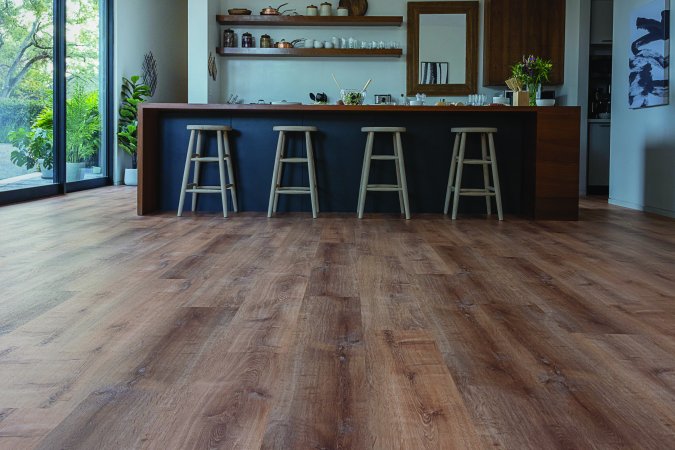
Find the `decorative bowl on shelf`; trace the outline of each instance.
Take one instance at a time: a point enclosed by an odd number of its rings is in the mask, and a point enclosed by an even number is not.
[[[244,8],[234,8],[232,9],[228,9],[229,16],[230,15],[249,15],[253,12],[251,10]]]
[[[350,89],[342,89],[340,92],[340,97],[344,105],[348,105],[353,106],[358,105],[362,105],[365,99],[366,95],[366,91],[362,90]]]
[[[550,107],[555,105],[556,100],[554,99],[537,99],[536,101],[536,105],[542,107]]]

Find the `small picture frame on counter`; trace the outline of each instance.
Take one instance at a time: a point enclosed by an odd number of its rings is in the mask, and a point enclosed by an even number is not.
[[[384,105],[393,103],[392,102],[392,96],[389,94],[375,94],[374,97],[374,101],[376,105],[382,104]]]

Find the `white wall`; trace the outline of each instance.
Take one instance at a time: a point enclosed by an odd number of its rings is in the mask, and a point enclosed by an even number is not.
[[[675,99],[671,72],[670,104],[666,106],[635,110],[628,109],[628,58],[631,39],[629,28],[631,10],[637,5],[644,4],[646,0],[621,0],[614,3],[612,121],[610,171],[610,203],[630,208],[642,210],[675,217]],[[673,32],[673,25],[671,19],[671,37]]]
[[[187,102],[187,0],[115,0],[115,29],[114,35],[115,45],[115,110],[118,110],[119,100],[122,78],[141,74],[144,55],[151,51],[157,60],[158,80],[157,90],[151,101],[156,102]],[[113,179],[115,183],[121,182],[124,169],[131,167],[131,158],[120,150],[115,149]]]
[[[587,121],[588,115],[588,88],[589,84],[588,75],[590,34],[591,0],[566,0],[566,27],[565,46],[566,56],[564,76],[565,84],[558,89],[558,102],[562,105],[576,105],[581,106],[580,145],[580,194],[585,196],[587,183],[587,157],[588,151],[587,147],[588,129]]]
[[[282,100],[309,102],[308,92],[326,92],[332,102],[337,99],[337,88],[331,79],[331,73],[335,74],[343,87],[361,88],[370,77],[374,80],[368,90],[368,101],[372,102],[372,94],[391,94],[396,98],[405,93],[406,77],[406,60],[405,54],[400,58],[245,58],[219,57],[219,79],[222,84],[221,102],[228,94],[237,94],[246,102]],[[405,50],[406,40],[406,22],[402,27],[362,28],[357,27],[307,28],[285,28],[233,27],[239,35],[246,31],[252,32],[258,41],[261,34],[268,33],[275,40],[285,39],[310,38],[327,40],[334,36],[349,36],[368,41],[399,41]],[[407,16],[407,0],[369,0],[368,15],[396,15]],[[572,40],[579,39],[579,3],[591,3],[584,0],[567,0],[576,6],[576,16],[567,19],[568,34],[577,35]],[[566,50],[566,67],[577,68],[579,64],[579,45],[571,45]],[[480,0],[479,53],[479,81],[482,85],[483,9],[484,0]],[[245,6],[257,14],[264,7],[269,5],[269,0],[248,0]],[[220,12],[225,14],[228,8],[243,6],[239,0],[210,0],[216,2],[221,1]],[[562,99],[572,104],[579,104],[576,90]],[[295,0],[290,3],[302,14],[307,3]],[[480,86],[480,92],[490,96],[498,90]],[[211,24],[215,24],[215,18],[209,18]],[[445,97],[449,99],[460,100],[464,98]],[[337,0],[332,0],[333,6],[337,5]],[[225,29],[216,25],[220,32]]]

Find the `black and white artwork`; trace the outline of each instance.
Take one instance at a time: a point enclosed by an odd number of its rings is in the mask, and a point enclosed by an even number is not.
[[[632,34],[632,41],[629,59],[630,74],[629,79],[629,104],[631,109],[636,109],[656,106],[667,105],[669,101],[669,51],[670,17],[669,0],[653,0],[633,10],[631,18]]]
[[[430,85],[443,84],[449,84],[449,66],[447,62],[421,62],[420,80],[420,84]]]

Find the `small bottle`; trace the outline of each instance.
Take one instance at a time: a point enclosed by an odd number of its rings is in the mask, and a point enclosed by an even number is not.
[[[407,103],[404,94],[400,94],[401,99],[400,100],[400,105],[402,106],[406,106]]]

